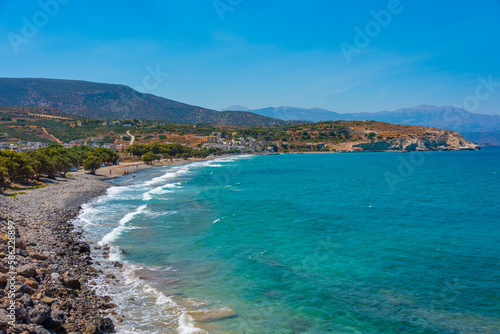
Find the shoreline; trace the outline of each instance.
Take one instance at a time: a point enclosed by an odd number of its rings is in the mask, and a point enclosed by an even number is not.
[[[0,241],[3,249],[0,262],[0,270],[2,277],[0,287],[4,289],[8,286],[4,278],[15,278],[14,296],[1,294],[3,307],[0,311],[0,329],[7,333],[25,333],[47,334],[49,329],[58,332],[96,334],[114,332],[113,322],[108,316],[106,309],[111,306],[109,298],[95,294],[88,282],[100,274],[92,267],[93,261],[90,251],[90,245],[82,241],[81,232],[75,229],[71,222],[79,213],[82,205],[105,193],[112,185],[104,179],[87,175],[61,181],[57,184],[33,190],[16,198],[8,197],[0,197],[0,224],[2,231],[7,231],[6,227],[9,222],[15,226],[16,237],[15,262],[13,268],[18,275],[10,274],[6,255],[8,248],[4,235]],[[12,302],[15,304],[16,326],[4,320],[9,320],[5,305]]]
[[[148,165],[141,161],[125,163],[118,165],[107,166],[99,168],[93,176],[100,177],[107,179],[113,179],[121,177],[146,170],[161,168],[161,167],[174,166],[199,162],[223,158],[226,156],[210,156],[205,158],[189,158],[188,160],[182,159],[163,159],[158,162]],[[73,176],[89,175],[83,170],[78,170],[77,172],[73,172],[67,173]],[[125,171],[129,174],[124,174]]]
[[[90,283],[94,279],[101,276],[103,272],[94,267],[93,247],[84,241],[85,237],[81,229],[73,225],[73,220],[81,213],[82,205],[90,202],[94,199],[105,194],[113,185],[110,181],[123,176],[124,169],[130,174],[146,170],[224,158],[224,156],[214,156],[203,159],[199,158],[166,160],[150,165],[141,162],[116,166],[100,167],[94,176],[80,171],[67,178],[59,178],[52,184],[29,191],[17,197],[0,196],[0,228],[2,232],[0,240],[0,305],[0,334],[11,333],[50,334],[49,330],[64,333],[102,334],[114,332],[113,317],[116,306],[109,296],[99,296]],[[18,274],[10,274],[8,257],[9,253],[8,225],[13,225],[16,238],[15,261],[14,268]],[[12,302],[15,306],[16,325],[13,326],[7,310]],[[8,295],[11,277],[15,280],[13,295]]]

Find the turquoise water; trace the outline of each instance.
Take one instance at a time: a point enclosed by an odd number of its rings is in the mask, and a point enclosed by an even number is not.
[[[102,198],[86,207],[79,220],[94,244],[111,245],[110,258],[101,254],[100,263],[106,273],[113,272],[118,280],[96,281],[97,287],[117,300],[120,308],[116,317],[124,319],[116,328],[121,333],[500,333],[500,149],[489,148],[478,152],[458,152],[323,154],[236,157],[155,170],[123,179]],[[110,264],[117,259],[126,265],[121,271]]]

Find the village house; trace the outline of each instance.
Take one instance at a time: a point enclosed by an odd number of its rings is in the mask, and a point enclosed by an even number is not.
[[[81,140],[72,140],[71,142],[70,140],[70,145],[72,146],[76,146],[83,145],[85,142]]]
[[[208,136],[206,140],[207,143],[212,144],[217,144],[219,139],[218,138],[217,136]]]

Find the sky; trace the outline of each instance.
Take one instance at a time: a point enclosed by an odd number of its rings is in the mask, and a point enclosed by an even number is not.
[[[20,77],[70,79],[128,85],[140,91],[195,105],[218,110],[236,104],[253,109],[275,106],[316,107],[342,113],[388,111],[425,104],[463,107],[470,112],[500,115],[500,0],[457,1],[405,0],[342,1],[328,0],[146,0],[142,1],[114,0],[101,1],[89,0],[0,0],[0,77]]]

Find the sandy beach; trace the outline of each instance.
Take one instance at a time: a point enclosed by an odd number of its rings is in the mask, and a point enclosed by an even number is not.
[[[145,170],[162,167],[179,165],[196,162],[211,160],[221,158],[220,156],[210,156],[206,158],[189,158],[188,160],[184,159],[163,159],[152,164],[146,164],[141,161],[120,163],[120,165],[116,165],[101,167],[96,171],[95,175],[105,178],[114,178],[118,177],[123,176],[127,173],[129,174],[139,172]],[[71,175],[76,176],[83,175],[88,173],[82,169],[80,169],[76,172],[70,172]]]

